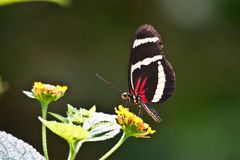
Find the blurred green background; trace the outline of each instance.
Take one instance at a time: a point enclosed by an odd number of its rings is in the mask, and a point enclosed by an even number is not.
[[[240,1],[236,0],[179,0],[116,0],[112,1],[102,0],[83,1],[75,0],[69,7],[65,8],[49,3],[26,3],[0,7],[0,75],[4,81],[8,82],[8,90],[0,98],[0,129],[26,141],[42,153],[41,142],[41,124],[37,118],[40,114],[40,107],[38,102],[30,99],[22,94],[22,90],[30,90],[34,81],[41,81],[47,83],[68,85],[69,89],[66,95],[58,101],[50,105],[49,111],[65,114],[66,104],[69,103],[76,107],[83,107],[90,108],[93,104],[97,105],[97,110],[109,113],[114,113],[113,107],[122,103],[120,95],[97,78],[94,73],[99,73],[122,89],[127,91],[127,71],[129,54],[133,35],[139,26],[146,23],[153,25],[160,32],[165,46],[164,51],[175,70],[177,79],[177,87],[171,100],[156,108],[164,121],[157,125],[148,116],[144,115],[145,121],[149,122],[157,132],[149,139],[128,139],[121,148],[109,158],[110,160],[121,159],[134,159],[143,160],[147,159],[176,160],[235,160],[240,159],[240,139],[239,135],[240,129],[239,121],[240,115],[240,75],[239,71],[240,65]],[[99,158],[115,144],[119,137],[108,141],[84,144],[79,153],[78,159],[87,160],[94,160]],[[49,131],[48,140],[50,159],[62,160],[66,159],[68,152],[68,146],[66,142]]]

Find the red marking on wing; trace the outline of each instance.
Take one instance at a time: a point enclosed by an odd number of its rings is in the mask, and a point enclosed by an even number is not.
[[[146,88],[145,88],[147,80],[147,76],[142,82],[140,77],[139,80],[138,78],[135,89],[134,90],[134,95],[136,96],[140,95],[141,101],[144,103],[148,102],[147,98],[146,97],[145,92]]]
[[[135,86],[134,93],[136,95],[138,95],[139,86],[140,86],[141,79],[140,77],[137,81],[136,88]]]
[[[145,103],[147,102],[147,99],[145,93],[145,87],[147,79],[147,76],[141,84],[140,87],[139,92],[141,99],[142,102]]]

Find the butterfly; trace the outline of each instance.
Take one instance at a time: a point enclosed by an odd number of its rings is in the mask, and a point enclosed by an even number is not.
[[[161,104],[167,100],[171,97],[175,88],[176,82],[175,74],[171,65],[166,58],[163,49],[163,44],[160,35],[153,26],[146,24],[139,27],[136,32],[134,36],[129,60],[128,77],[128,82],[129,92],[123,92],[121,97],[125,100],[127,99],[140,106],[140,111],[142,107],[157,123],[161,121],[160,117],[156,111],[152,106]]]

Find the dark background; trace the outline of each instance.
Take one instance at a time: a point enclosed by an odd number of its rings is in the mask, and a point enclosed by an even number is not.
[[[184,0],[180,1],[176,0],[116,0],[112,1],[102,0],[83,1],[75,0],[69,7],[63,8],[57,5],[48,3],[26,3],[0,7],[0,74],[3,80],[8,82],[10,88],[0,98],[0,129],[12,134],[32,145],[42,153],[41,142],[41,124],[37,118],[40,114],[40,106],[38,102],[28,98],[22,94],[22,90],[30,90],[34,81],[41,81],[47,83],[68,85],[69,89],[64,97],[49,106],[49,111],[64,114],[68,103],[76,107],[89,107],[96,105],[98,111],[114,113],[114,107],[121,103],[120,95],[97,78],[94,73],[99,73],[122,89],[127,91],[127,70],[129,54],[133,35],[139,26],[146,23],[153,25],[160,32],[165,46],[164,50],[176,73],[177,81],[177,87],[172,98],[157,109],[163,120],[160,124],[154,123],[152,119],[145,115],[144,120],[149,123],[157,132],[149,139],[140,139],[130,138],[108,159],[134,159],[143,160],[147,159],[176,160],[235,160],[240,159],[240,133],[239,117],[240,109],[239,86],[240,76],[239,72],[240,64],[239,60],[240,56],[240,0]],[[119,140],[120,135],[116,138],[102,142],[84,143],[78,155],[79,159],[92,160],[98,159],[112,147]],[[68,146],[66,142],[49,131],[48,138],[50,159],[63,160],[67,158]]]

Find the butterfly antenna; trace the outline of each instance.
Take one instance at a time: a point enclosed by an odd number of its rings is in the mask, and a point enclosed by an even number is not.
[[[121,93],[122,93],[122,90],[120,89],[116,86],[111,83],[105,79],[97,73],[96,72],[96,76],[101,80],[107,84],[114,89]]]

